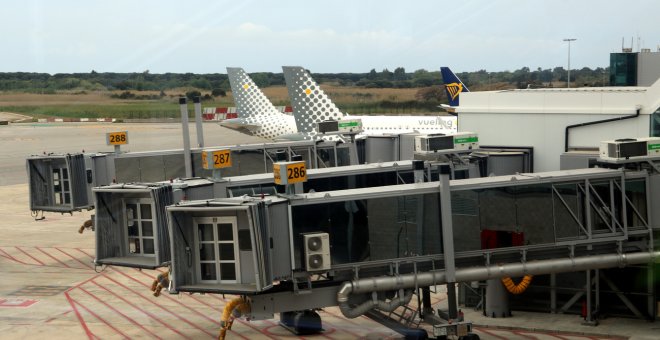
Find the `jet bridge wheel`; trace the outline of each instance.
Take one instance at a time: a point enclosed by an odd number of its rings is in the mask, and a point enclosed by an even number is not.
[[[323,331],[321,318],[319,314],[312,310],[303,310],[305,311],[282,312],[280,315],[280,325],[297,335],[306,335],[319,333]]]

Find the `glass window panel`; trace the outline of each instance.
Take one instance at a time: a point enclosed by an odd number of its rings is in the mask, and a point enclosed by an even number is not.
[[[140,204],[140,207],[141,219],[151,219],[152,217],[151,208],[151,204]]]
[[[144,240],[143,238],[144,250],[143,254],[153,254],[155,253],[154,240],[149,238],[145,238]]]
[[[142,236],[153,236],[153,225],[151,221],[142,221]]]
[[[233,260],[235,259],[234,254],[234,244],[232,243],[221,243],[220,245],[219,243],[220,260]]]
[[[215,263],[200,263],[201,275],[201,279],[204,280],[215,280],[217,279]]]
[[[59,172],[57,169],[54,169],[53,172],[53,180],[55,181],[59,181],[60,177]]]
[[[221,241],[232,241],[233,239],[233,224],[219,223],[218,226],[218,240]]]
[[[134,225],[128,225],[127,227],[128,231],[128,235],[130,236],[134,236],[135,237],[139,236],[138,226],[137,228],[137,226],[133,224]]]
[[[204,243],[206,244],[201,244],[201,247],[199,251],[200,253],[200,261],[214,261],[216,260],[215,255],[215,250],[214,245],[209,243]]]
[[[62,169],[63,179],[68,179],[68,170],[65,168]]]
[[[129,224],[131,224],[131,220],[135,219],[136,217],[137,205],[135,204],[127,204],[126,207],[126,211],[127,217],[129,220]]]
[[[211,241],[214,239],[213,232],[213,225],[211,224],[200,224],[198,225],[199,235],[200,241]]]
[[[138,253],[140,253],[140,239],[138,238],[129,238],[129,252],[133,254]]]
[[[221,280],[236,280],[236,275],[235,264],[233,263],[221,263],[220,266],[221,276]]]
[[[71,200],[70,193],[65,193],[64,198],[64,203],[67,204],[71,202]]]
[[[242,251],[250,251],[252,250],[251,241],[251,234],[249,229],[245,229],[243,230],[239,230],[238,232],[239,244],[239,249]]]

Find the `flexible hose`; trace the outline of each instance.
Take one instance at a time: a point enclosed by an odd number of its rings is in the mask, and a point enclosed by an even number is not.
[[[237,297],[239,298],[232,299],[229,303],[225,305],[221,318],[221,327],[220,333],[218,337],[219,340],[224,340],[226,335],[227,330],[230,330],[232,325],[235,318],[247,313],[250,311],[250,307],[249,303],[242,297]]]
[[[510,277],[503,277],[501,280],[507,290],[511,293],[517,295],[523,293],[527,289],[531,282],[533,277],[532,275],[525,275],[519,284],[515,284]]]

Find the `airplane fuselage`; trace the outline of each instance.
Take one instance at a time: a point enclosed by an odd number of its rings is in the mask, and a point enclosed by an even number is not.
[[[362,135],[373,135],[392,134],[416,132],[425,134],[440,133],[457,133],[457,121],[456,117],[450,116],[358,116],[351,116],[344,117],[351,119],[362,119],[363,131]]]
[[[415,132],[426,134],[441,133],[448,134],[457,132],[457,121],[455,117],[451,116],[345,116],[344,119],[361,119],[363,126],[363,132],[357,136],[409,133]],[[295,122],[294,117],[288,115],[282,114],[280,115],[261,115],[244,118],[229,119],[219,123],[223,126],[263,138],[273,140],[308,139],[298,133]]]

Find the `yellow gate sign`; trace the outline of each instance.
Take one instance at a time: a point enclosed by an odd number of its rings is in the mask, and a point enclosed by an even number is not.
[[[305,161],[297,161],[293,162],[282,162],[274,163],[273,166],[274,180],[276,184],[281,185],[292,184],[307,181],[307,174],[305,165]]]
[[[106,134],[106,137],[107,145],[121,145],[128,144],[128,135],[127,131],[120,131],[118,132],[111,132]]]
[[[202,167],[208,170],[224,168],[232,166],[231,159],[231,151],[228,149],[222,149],[224,150],[202,151]]]

